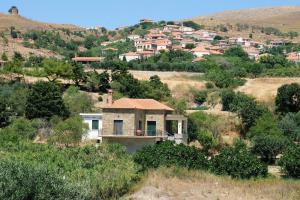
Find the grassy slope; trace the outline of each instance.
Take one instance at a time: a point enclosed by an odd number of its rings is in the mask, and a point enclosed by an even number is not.
[[[148,175],[134,190],[133,194],[124,199],[137,199],[141,200],[146,199],[172,199],[176,200],[183,199],[211,199],[234,200],[242,199],[253,200],[261,199],[268,200],[279,200],[283,199],[288,200],[300,199],[300,181],[288,180],[283,180],[274,178],[270,178],[258,180],[233,180],[227,177],[220,177],[200,171],[189,171],[181,169],[171,169],[163,168],[156,171],[152,171]]]

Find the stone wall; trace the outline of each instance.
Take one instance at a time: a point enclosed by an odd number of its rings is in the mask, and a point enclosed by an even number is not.
[[[103,120],[102,131],[102,135],[114,135],[114,120],[123,120],[123,135],[130,136],[134,136],[135,134],[135,122],[136,124],[135,117],[135,112],[134,110],[124,109],[103,109]]]

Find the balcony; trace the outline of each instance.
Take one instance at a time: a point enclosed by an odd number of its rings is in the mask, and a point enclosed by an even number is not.
[[[147,139],[164,138],[168,138],[168,136],[164,131],[160,130],[156,130],[155,133],[152,131],[150,132],[146,130],[130,129],[125,129],[127,130],[123,130],[123,134],[121,135],[115,135],[117,134],[109,135],[102,135],[103,138],[126,138],[143,139]]]

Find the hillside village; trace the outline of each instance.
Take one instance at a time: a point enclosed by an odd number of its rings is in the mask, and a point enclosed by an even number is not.
[[[219,14],[203,19],[190,19],[178,21],[154,21],[150,19],[141,19],[137,24],[110,30],[103,27],[84,28],[73,25],[48,24],[26,19],[22,16],[22,11],[13,5],[6,14],[0,14],[0,183],[0,199],[67,199],[95,200],[110,199],[241,199],[241,192],[244,199],[298,199],[300,190],[300,47],[298,29],[281,29],[274,27],[241,23],[232,24],[221,22]]]

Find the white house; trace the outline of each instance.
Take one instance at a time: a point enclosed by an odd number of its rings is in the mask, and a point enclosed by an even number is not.
[[[102,132],[102,113],[80,113],[80,115],[83,119],[84,123],[87,123],[89,127],[89,128],[88,132],[86,136],[84,136],[83,140],[96,140],[100,138],[101,138]]]
[[[141,55],[135,52],[130,52],[126,53],[119,55],[119,59],[121,60],[125,60],[123,59],[125,58],[127,62],[134,60],[138,60],[141,59]]]
[[[140,37],[139,35],[130,35],[129,34],[128,39],[132,40],[136,40],[141,38]]]

